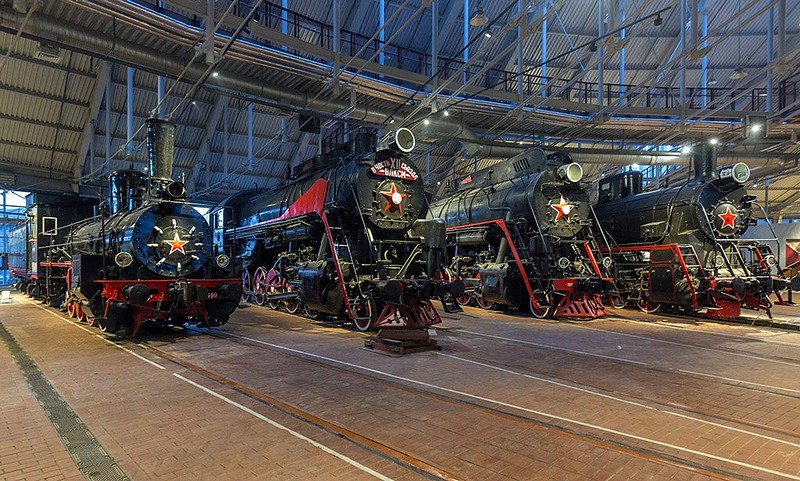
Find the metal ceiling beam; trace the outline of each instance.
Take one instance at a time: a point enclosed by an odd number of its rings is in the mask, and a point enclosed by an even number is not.
[[[87,79],[91,79],[95,77],[95,73],[91,71],[82,70],[52,62],[47,61],[17,53],[9,53],[5,50],[0,52],[0,58],[7,55],[11,59],[18,60],[52,69],[59,70],[73,75],[86,77]]]
[[[31,191],[62,192],[67,192],[72,191],[72,186],[66,176],[62,175],[57,178],[52,178],[48,169],[41,169],[26,167],[15,165],[0,158],[0,164],[4,172],[13,175],[15,180],[13,184],[9,186],[12,190]]]
[[[21,147],[30,148],[50,152],[60,153],[72,155],[76,155],[78,151],[67,149],[50,146],[46,146],[36,145],[28,143],[11,140],[4,139],[0,139],[0,143]]]
[[[86,123],[84,127],[73,174],[73,178],[80,178],[82,174],[84,164],[91,144],[94,139],[94,135],[103,97],[110,82],[111,75],[109,62],[101,61],[97,63],[96,72],[96,76],[89,109],[89,115]]]
[[[186,184],[188,192],[194,191],[199,177],[201,165],[204,163],[210,163],[211,160],[209,156],[211,149],[211,144],[215,133],[225,110],[225,107],[229,100],[227,96],[218,94],[208,118],[205,131],[197,149],[197,154],[189,178]]]
[[[33,119],[29,119],[15,116],[0,112],[0,120],[4,120],[26,124],[52,128],[57,128],[71,132],[83,132],[83,128],[68,126],[62,124]]]
[[[74,99],[63,97],[42,92],[38,92],[21,87],[0,83],[0,90],[16,93],[33,97],[65,103],[71,105],[85,108],[89,108],[89,103]]]

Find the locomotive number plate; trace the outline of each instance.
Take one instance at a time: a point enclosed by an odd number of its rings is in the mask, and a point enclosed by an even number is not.
[[[409,165],[401,159],[393,157],[376,163],[371,167],[371,173],[381,176],[406,180],[416,180],[419,178],[419,174]]]

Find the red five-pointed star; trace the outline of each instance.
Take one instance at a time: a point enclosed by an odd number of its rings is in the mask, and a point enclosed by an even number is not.
[[[717,214],[723,221],[721,228],[722,230],[726,227],[730,227],[731,229],[735,229],[735,219],[739,216],[731,212],[730,206],[727,206],[726,212],[722,214]]]
[[[179,236],[177,232],[176,232],[173,240],[164,240],[164,242],[170,245],[171,249],[168,255],[170,255],[176,251],[180,251],[180,253],[184,255],[186,254],[184,250],[184,245],[190,241],[182,241]]]
[[[397,208],[402,215],[402,200],[408,196],[397,191],[395,183],[391,183],[390,191],[386,192],[379,192],[387,199],[387,203],[384,209],[384,212],[390,211],[393,208]]]
[[[556,210],[557,213],[554,222],[557,222],[560,218],[569,216],[571,212],[576,206],[568,203],[561,195],[559,204],[551,204],[551,207]]]

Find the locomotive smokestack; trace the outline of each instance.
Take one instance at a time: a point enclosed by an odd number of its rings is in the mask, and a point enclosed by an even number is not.
[[[717,160],[717,155],[716,146],[705,142],[704,142],[693,145],[692,148],[693,160],[695,172],[694,179],[709,180],[714,178],[716,174]]]
[[[147,147],[150,176],[157,178],[172,179],[173,168],[174,148],[175,124],[166,120],[155,118],[146,119]]]

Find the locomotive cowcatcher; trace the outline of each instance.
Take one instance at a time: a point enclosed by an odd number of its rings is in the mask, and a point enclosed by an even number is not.
[[[56,297],[52,299],[52,290],[47,290],[51,305],[65,304],[68,313],[105,331],[125,330],[134,336],[144,322],[178,324],[188,322],[208,326],[223,325],[237,306],[242,291],[228,256],[213,256],[213,233],[205,219],[187,203],[184,184],[171,180],[175,124],[161,119],[148,119],[146,123],[148,155],[151,177],[133,170],[119,170],[111,173],[107,213],[64,228],[68,230],[60,244],[50,243],[46,248],[44,259],[65,269],[65,274],[58,277],[61,286]],[[37,224],[48,219],[33,217],[31,221]],[[40,258],[39,279],[43,265]]]
[[[744,184],[751,174],[747,164],[739,163],[717,169],[716,148],[709,143],[693,145],[694,176],[680,185],[642,192],[642,174],[634,171],[615,175],[600,182],[596,212],[613,245],[608,251],[614,260],[616,279],[623,299],[647,312],[654,312],[663,305],[693,311],[704,310],[708,317],[729,319],[740,316],[742,307],[765,310],[769,315],[772,302],[768,296],[775,294],[778,303],[785,303],[784,294],[787,288],[800,289],[800,279],[786,280],[776,265],[776,259],[768,245],[740,238],[748,226],[757,224],[753,214],[756,197],[747,193]]]
[[[433,296],[442,297],[451,289],[460,294],[460,284],[434,280],[440,273],[445,244],[445,224],[441,219],[424,219],[426,211],[423,179],[406,154],[413,149],[416,140],[409,129],[399,129],[392,140],[379,143],[376,134],[359,133],[349,142],[325,154],[319,155],[296,168],[279,188],[268,191],[255,190],[236,194],[216,207],[212,213],[217,244],[224,244],[225,253],[243,261],[242,283],[245,298],[276,309],[282,306],[290,313],[302,312],[311,319],[323,315],[352,321],[360,332],[380,328],[421,328],[440,323],[440,317],[430,300]]]
[[[528,306],[535,318],[562,317],[594,318],[605,314],[604,297],[615,297],[615,288],[608,269],[609,259],[601,259],[593,232],[592,209],[586,190],[580,183],[583,173],[582,167],[563,152],[548,155],[541,149],[535,148],[459,179],[451,185],[446,195],[432,203],[429,216],[444,218],[447,222],[448,242],[454,262],[451,272],[471,287],[474,299],[481,307],[490,308],[495,304],[518,307]],[[470,302],[470,297],[463,297],[459,303]]]

